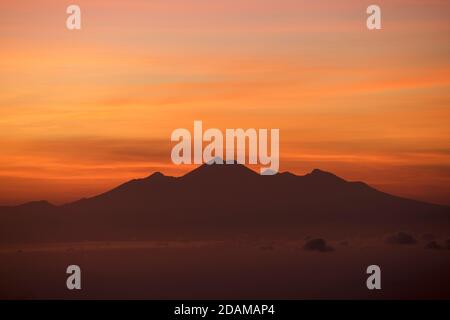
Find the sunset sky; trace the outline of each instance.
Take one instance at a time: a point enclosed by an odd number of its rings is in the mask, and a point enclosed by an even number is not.
[[[325,1],[277,0],[117,0],[30,1],[0,1],[0,204],[16,204],[27,201],[45,199],[57,204],[100,193],[130,179],[148,176],[156,170],[171,175],[181,175],[193,167],[172,165],[170,154],[171,147],[170,134],[176,128],[193,129],[193,120],[202,120],[204,128],[280,128],[280,170],[304,174],[315,168],[330,171],[348,180],[360,180],[389,193],[450,205],[450,1],[432,0],[376,1],[382,11],[382,31],[369,31],[366,27],[366,7],[375,2],[360,0]],[[66,28],[66,7],[74,3],[81,7],[82,30],[72,32]]]

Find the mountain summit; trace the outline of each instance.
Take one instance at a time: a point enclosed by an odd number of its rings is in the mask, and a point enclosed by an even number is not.
[[[244,165],[235,162],[233,163],[226,163],[220,164],[214,163],[208,164],[206,163],[193,170],[182,177],[184,179],[206,179],[210,180],[215,179],[222,181],[234,179],[240,179],[259,176],[259,174],[250,169]]]

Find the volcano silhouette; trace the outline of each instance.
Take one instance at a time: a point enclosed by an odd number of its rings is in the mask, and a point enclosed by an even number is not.
[[[341,235],[395,231],[401,229],[419,229],[429,232],[439,229],[448,230],[450,225],[450,207],[426,203],[394,196],[379,191],[361,182],[349,182],[331,173],[317,169],[301,177],[288,172],[271,175],[260,175],[241,164],[205,164],[180,177],[173,177],[157,172],[145,178],[132,180],[100,195],[56,207],[45,201],[33,202],[14,207],[0,207],[0,239],[1,243],[21,242],[77,241],[96,240],[173,239],[204,239],[244,236],[273,237],[294,237],[313,232]]]

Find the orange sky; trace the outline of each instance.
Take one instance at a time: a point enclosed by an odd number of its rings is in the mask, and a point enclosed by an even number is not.
[[[280,169],[303,174],[315,168],[331,171],[349,180],[361,180],[387,192],[450,205],[450,2],[435,0],[376,1],[382,8],[382,31],[370,31],[365,28],[366,8],[373,1],[227,0],[129,0],[19,1],[0,1],[0,204],[11,204],[40,199],[60,203],[96,194],[129,179],[146,176],[156,170],[179,176],[190,168],[171,165],[170,134],[176,128],[184,127],[192,130],[193,120],[202,120],[205,128],[280,128]],[[82,9],[82,31],[70,31],[65,28],[66,7],[74,2]]]

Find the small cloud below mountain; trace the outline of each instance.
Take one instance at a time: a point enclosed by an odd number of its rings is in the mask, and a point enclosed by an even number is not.
[[[444,249],[443,248],[440,244],[435,241],[431,241],[425,245],[425,249],[440,250]]]
[[[386,239],[386,243],[394,245],[413,245],[417,243],[417,240],[412,235],[405,232],[398,232],[398,233],[391,235]]]
[[[321,238],[315,238],[317,239],[312,239],[306,242],[303,248],[304,250],[309,251],[328,252],[334,251],[334,248],[328,245],[327,244],[325,240]]]
[[[436,241],[432,241],[428,242],[425,246],[425,249],[440,250],[450,250],[450,239],[449,239],[442,244],[441,244]]]

